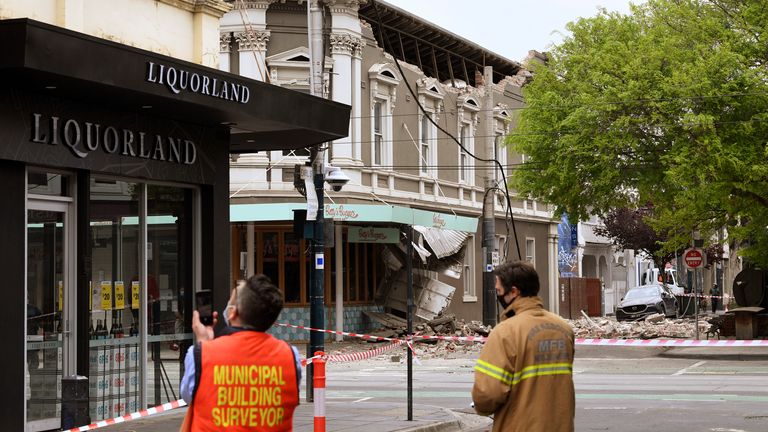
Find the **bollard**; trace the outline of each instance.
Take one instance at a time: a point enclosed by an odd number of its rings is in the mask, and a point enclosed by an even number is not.
[[[325,402],[325,393],[326,383],[325,366],[326,360],[322,357],[326,354],[321,351],[315,351],[314,356],[319,358],[313,359],[313,364],[314,374],[313,378],[314,410],[314,432],[326,432]]]

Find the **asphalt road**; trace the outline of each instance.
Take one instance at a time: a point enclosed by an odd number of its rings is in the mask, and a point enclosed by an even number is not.
[[[741,360],[745,355],[713,359],[693,356],[689,358],[662,357],[667,351],[662,349],[589,347],[589,349],[579,348],[574,368],[577,399],[576,431],[659,431],[768,432],[768,361],[764,356],[751,360]],[[355,363],[333,364],[328,365],[327,398],[352,404],[364,402],[403,402],[406,398],[406,365],[402,362],[390,362],[380,359]],[[423,359],[421,365],[414,365],[414,403],[440,406],[463,412],[470,412],[470,391],[473,379],[474,355],[454,359]],[[487,430],[476,426],[465,429],[476,431]]]

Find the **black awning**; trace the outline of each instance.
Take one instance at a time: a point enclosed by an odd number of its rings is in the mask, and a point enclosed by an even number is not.
[[[0,58],[0,85],[49,93],[54,96],[83,100],[99,104],[105,108],[146,114],[207,125],[226,125],[239,132],[230,134],[230,153],[246,153],[266,150],[302,148],[348,136],[350,106],[143,50],[86,35],[28,19],[0,20],[0,38],[3,48]]]

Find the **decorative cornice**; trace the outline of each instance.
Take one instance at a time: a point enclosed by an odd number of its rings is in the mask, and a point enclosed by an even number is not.
[[[256,9],[268,9],[270,5],[278,1],[279,0],[234,0],[234,9],[238,10],[245,9],[243,10]]]
[[[223,0],[156,0],[160,3],[163,3],[188,12],[197,13],[205,13],[220,18],[232,9],[232,6],[227,2]]]
[[[231,40],[232,36],[231,33],[221,33],[220,36],[220,52],[222,53],[226,53],[230,52],[230,48]]]
[[[339,14],[344,14],[356,17],[358,16],[358,11],[360,6],[367,3],[367,0],[324,0],[325,5],[328,7],[332,15]]]
[[[331,33],[330,38],[331,54],[343,54],[351,56],[359,51],[363,45],[362,38],[346,33]]]
[[[238,51],[251,51],[255,50],[260,51],[266,51],[268,42],[271,34],[269,30],[259,30],[252,33],[246,32],[236,32],[234,35],[239,47]]]

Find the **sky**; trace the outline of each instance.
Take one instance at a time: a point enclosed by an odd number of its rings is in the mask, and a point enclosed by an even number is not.
[[[547,51],[552,45],[561,41],[567,23],[581,17],[588,17],[596,15],[598,8],[603,7],[610,11],[629,13],[629,0],[472,0],[383,0],[433,23],[511,60],[522,61],[530,50]],[[643,3],[639,0],[633,0],[634,4]]]

